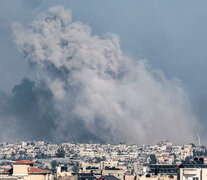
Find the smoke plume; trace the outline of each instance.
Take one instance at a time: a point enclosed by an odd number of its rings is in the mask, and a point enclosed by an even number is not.
[[[111,143],[123,141],[130,143],[154,143],[164,139],[168,139],[180,143],[192,141],[196,125],[196,120],[192,112],[190,103],[182,85],[177,79],[167,80],[161,71],[153,70],[146,60],[134,60],[123,53],[121,49],[118,36],[113,34],[108,34],[103,38],[91,34],[91,28],[87,25],[77,22],[73,22],[71,16],[71,12],[60,6],[56,6],[51,8],[46,12],[37,17],[29,27],[24,27],[18,23],[13,23],[13,29],[16,45],[30,64],[35,76],[32,80],[24,79],[21,84],[14,87],[12,97],[8,97],[10,103],[5,107],[8,115],[2,117],[9,119],[10,115],[15,124],[22,124],[23,127],[17,126],[17,131],[25,130],[18,135],[21,137],[40,138],[58,141],[86,141],[109,142]]]

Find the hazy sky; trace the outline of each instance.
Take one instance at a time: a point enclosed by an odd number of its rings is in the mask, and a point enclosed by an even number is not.
[[[121,50],[128,56],[135,61],[138,59],[147,59],[151,67],[162,71],[168,80],[175,78],[179,79],[185,92],[188,96],[192,106],[191,113],[196,116],[197,120],[204,129],[200,132],[202,144],[207,142],[205,127],[207,124],[207,85],[206,81],[207,73],[207,21],[207,10],[206,12],[207,1],[175,0],[131,0],[129,1],[119,0],[42,0],[1,0],[0,5],[0,94],[12,94],[13,87],[21,83],[23,78],[33,78],[34,74],[32,73],[27,61],[14,43],[14,36],[12,30],[12,23],[17,22],[22,24],[27,28],[39,14],[45,11],[50,7],[56,5],[62,5],[66,8],[71,9],[73,21],[79,21],[90,26],[93,35],[97,35],[103,38],[108,32],[119,35]]]

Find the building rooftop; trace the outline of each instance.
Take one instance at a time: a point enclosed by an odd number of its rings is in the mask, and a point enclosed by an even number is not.
[[[28,173],[31,174],[52,174],[50,173],[52,172],[41,169],[31,166],[29,169]],[[10,173],[8,174],[13,174],[13,168],[9,169],[7,169],[2,172],[3,174],[6,173],[4,174]]]
[[[104,176],[100,176],[102,177],[98,179],[100,180],[119,180],[119,179],[112,175],[106,175]]]
[[[35,163],[29,160],[20,160],[13,163],[14,164],[22,164],[31,165]]]
[[[176,165],[151,165],[149,166],[150,170],[150,173],[157,175],[158,174],[165,174],[169,175],[173,174],[173,175],[177,174],[177,169]]]
[[[50,174],[52,172],[48,171],[34,167],[30,167],[30,170],[27,172],[31,174],[32,173],[42,173],[40,174],[44,173],[42,174],[48,174],[49,173]]]

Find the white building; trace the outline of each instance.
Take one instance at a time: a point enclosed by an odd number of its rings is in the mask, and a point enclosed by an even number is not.
[[[181,168],[179,169],[178,180],[207,180],[207,168]]]

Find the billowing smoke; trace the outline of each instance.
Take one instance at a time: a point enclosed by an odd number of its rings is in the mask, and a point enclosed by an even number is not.
[[[24,133],[30,135],[30,138],[39,138],[50,139],[58,141],[87,141],[91,140],[101,142],[117,142],[124,141],[130,143],[154,143],[164,139],[169,139],[179,143],[192,141],[196,125],[194,116],[191,111],[190,103],[181,83],[177,79],[167,80],[161,71],[154,70],[149,66],[147,60],[133,60],[125,55],[120,48],[119,39],[115,34],[109,34],[102,38],[92,35],[90,27],[80,22],[72,22],[70,11],[60,6],[56,6],[51,8],[34,20],[30,27],[24,27],[16,22],[13,27],[15,42],[20,50],[31,65],[31,69],[35,74],[35,78],[31,80],[24,79],[22,83],[14,88],[10,105],[13,112],[9,112],[15,120],[16,124],[23,124],[24,127],[18,126],[19,130],[23,127],[24,131],[20,136]]]
[[[1,102],[0,104],[1,126],[1,140],[5,141],[26,140],[30,140],[34,139],[39,140],[52,140],[52,134],[56,127],[56,123],[59,116],[53,105],[52,94],[50,90],[42,83],[35,87],[35,83],[25,78],[22,81],[20,85],[17,85],[13,88],[11,96],[1,94],[0,97]]]

